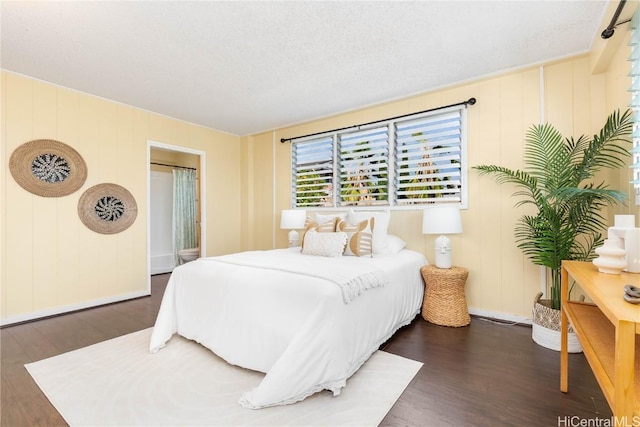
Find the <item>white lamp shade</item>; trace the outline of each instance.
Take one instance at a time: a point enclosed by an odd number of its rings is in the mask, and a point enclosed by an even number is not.
[[[280,229],[300,229],[304,228],[306,217],[306,210],[283,210],[281,214]]]
[[[463,232],[459,206],[435,206],[433,207],[424,208],[423,215],[422,234],[455,234]]]
[[[439,234],[440,236],[434,241],[435,267],[445,269],[451,268],[451,243],[449,238],[443,235],[446,234],[462,233],[462,226],[460,212],[458,206],[446,205],[444,206],[437,206],[425,208],[423,212],[423,221],[422,230],[423,234]]]

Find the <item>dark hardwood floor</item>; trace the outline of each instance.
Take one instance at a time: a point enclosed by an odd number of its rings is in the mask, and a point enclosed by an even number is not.
[[[506,325],[475,318],[467,328],[449,328],[432,325],[418,316],[413,323],[402,329],[382,347],[385,351],[423,362],[423,366],[383,421],[380,426],[568,426],[580,421],[610,418],[611,412],[582,354],[570,355],[569,394],[559,392],[559,353],[539,347],[531,339],[531,329],[524,326]],[[1,426],[61,426],[66,424],[28,374],[23,364],[39,360],[153,326],[168,275],[152,276],[152,296],[3,328],[0,330],[1,360]]]

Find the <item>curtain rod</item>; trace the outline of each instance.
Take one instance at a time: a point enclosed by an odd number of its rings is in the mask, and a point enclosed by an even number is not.
[[[180,168],[184,169],[197,170],[197,168],[181,166],[174,165],[162,163],[154,162],[150,162],[150,164],[162,166],[165,166],[175,168]]]
[[[335,132],[348,129],[357,128],[383,122],[425,113],[439,110],[462,105],[474,105],[476,102],[476,98],[472,97],[469,100],[457,103],[425,110],[417,112],[401,115],[393,117],[360,124],[346,127],[338,128],[330,130],[308,134],[300,136],[289,138],[281,138],[280,141],[282,143],[296,139],[319,135]]]
[[[618,23],[616,22],[627,0],[621,0],[616,9],[608,27],[600,34],[603,39],[607,39],[614,35],[615,28],[617,26],[630,21],[630,20],[625,21]]]

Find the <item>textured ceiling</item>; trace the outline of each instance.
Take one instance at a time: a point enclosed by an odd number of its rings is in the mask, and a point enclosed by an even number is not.
[[[544,1],[470,1],[366,2],[358,1],[264,2],[233,1],[227,2],[105,2],[1,1],[1,65],[3,69],[237,135],[246,135],[395,99],[482,76],[588,51],[599,32],[608,1],[602,0]]]

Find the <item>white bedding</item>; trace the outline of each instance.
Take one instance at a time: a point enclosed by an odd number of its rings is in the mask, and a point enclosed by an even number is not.
[[[293,403],[325,388],[338,395],[348,378],[365,362],[372,353],[400,327],[410,322],[419,311],[424,290],[419,268],[427,263],[423,255],[407,249],[395,254],[376,254],[373,258],[351,257],[326,258],[301,254],[298,247],[271,251],[256,251],[248,253],[257,260],[249,267],[236,256],[205,258],[175,268],[166,289],[150,342],[150,352],[157,352],[176,333],[200,343],[231,364],[267,373],[259,386],[243,394],[239,401],[243,406],[256,409],[269,406]],[[345,300],[340,286],[329,278],[323,278],[316,271],[310,275],[302,274],[309,262],[316,262],[333,277],[349,275],[348,265],[355,265],[358,272],[363,272],[364,265],[371,267],[371,271],[382,272],[388,282],[360,290],[358,295],[349,300]],[[278,260],[277,265],[285,266],[284,270],[268,267],[275,256]],[[262,262],[257,256],[265,256]]]

